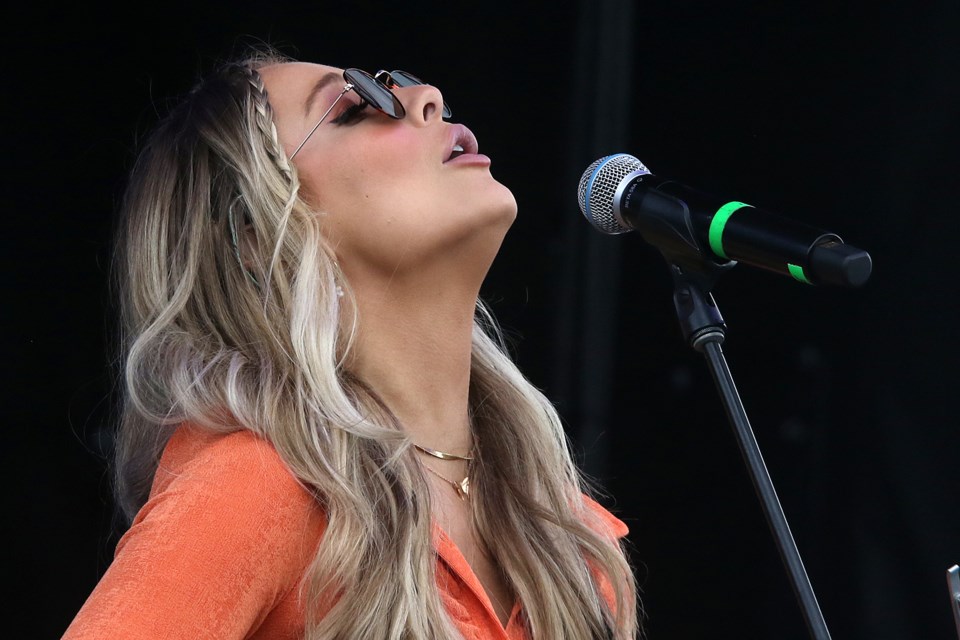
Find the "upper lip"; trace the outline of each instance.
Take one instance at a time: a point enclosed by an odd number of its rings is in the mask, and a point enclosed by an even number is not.
[[[465,126],[461,124],[452,124],[450,128],[445,149],[444,162],[449,161],[454,154],[455,147],[459,145],[463,150],[463,154],[474,154],[478,153],[478,145],[477,140],[473,133]]]

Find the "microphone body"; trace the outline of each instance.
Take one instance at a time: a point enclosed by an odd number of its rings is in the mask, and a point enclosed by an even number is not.
[[[613,234],[636,230],[670,260],[683,260],[696,256],[705,257],[717,263],[741,262],[790,276],[806,284],[834,284],[844,286],[861,286],[869,277],[872,266],[870,256],[864,251],[845,244],[839,236],[738,201],[732,201],[707,194],[675,181],[653,175],[639,160],[627,154],[617,154],[596,160],[584,173],[580,183],[579,195],[581,210],[590,222],[601,231]]]

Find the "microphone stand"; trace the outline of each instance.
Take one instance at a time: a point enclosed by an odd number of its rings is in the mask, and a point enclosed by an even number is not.
[[[799,603],[811,637],[817,640],[828,640],[831,638],[777,495],[763,459],[721,348],[725,335],[725,324],[710,291],[720,275],[734,266],[735,262],[721,264],[682,252],[675,253],[661,249],[670,264],[674,282],[674,303],[684,336],[692,347],[705,355],[712,375],[722,397],[727,415],[733,427],[741,451]]]

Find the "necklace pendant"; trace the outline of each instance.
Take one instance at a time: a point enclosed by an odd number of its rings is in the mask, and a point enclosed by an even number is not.
[[[462,500],[466,500],[469,496],[469,476],[464,478],[461,482],[457,483],[453,483],[458,496]]]

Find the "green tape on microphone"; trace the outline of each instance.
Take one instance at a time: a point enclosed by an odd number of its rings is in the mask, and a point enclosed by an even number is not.
[[[794,264],[788,263],[787,266],[790,274],[797,280],[804,283],[809,284],[813,284],[807,277],[802,267]]]
[[[722,240],[723,231],[730,217],[738,210],[745,207],[753,207],[751,205],[736,201],[732,201],[719,208],[711,221],[708,233],[708,239],[711,250],[717,255],[725,259],[730,259],[724,250]]]

